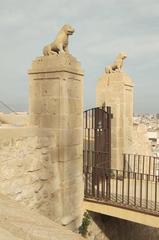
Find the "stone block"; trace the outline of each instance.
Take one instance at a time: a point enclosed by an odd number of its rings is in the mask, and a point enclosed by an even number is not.
[[[30,121],[32,125],[37,125],[42,129],[47,128],[56,132],[56,138],[54,138],[55,146],[52,146],[50,140],[46,134],[44,138],[39,138],[37,141],[36,151],[40,152],[39,163],[42,167],[37,172],[38,179],[44,184],[43,188],[38,192],[34,189],[37,192],[34,204],[43,214],[47,215],[54,220],[59,221],[63,218],[66,205],[64,205],[65,197],[67,200],[71,196],[70,200],[78,204],[74,205],[76,214],[73,214],[73,207],[69,202],[68,210],[73,217],[71,221],[75,221],[75,219],[79,218],[80,212],[79,206],[82,201],[82,191],[76,191],[74,187],[79,188],[78,184],[82,184],[82,154],[83,132],[83,84],[82,86],[83,74],[79,63],[75,58],[68,54],[51,55],[38,58],[33,62],[32,67],[29,71],[31,91],[30,92]],[[65,187],[70,190],[73,186],[73,191],[69,190],[65,191]],[[39,94],[39,98],[35,98],[36,94]],[[35,176],[35,172],[31,173]],[[51,196],[49,193],[51,190]]]
[[[28,172],[32,172],[37,171],[41,169],[42,169],[43,165],[42,166],[42,161],[40,161],[40,159],[35,157],[31,163],[30,162],[30,167],[28,168]]]
[[[48,146],[52,145],[52,138],[45,136],[47,137],[38,137],[37,142],[38,147],[40,148],[44,147],[48,147]]]
[[[71,161],[60,162],[59,165],[60,171],[62,178],[61,176],[61,181],[67,181],[72,179],[73,180],[78,176],[82,175],[83,168],[83,164],[81,160],[83,159],[80,158],[78,159],[71,159]]]
[[[55,148],[51,150],[50,149],[50,154],[51,162],[54,163],[58,161],[59,159],[59,149],[57,147]]]
[[[51,97],[49,98],[48,98],[46,103],[47,109],[46,107],[47,112],[53,114],[53,116],[56,115],[58,115],[60,110],[60,99],[58,98]]]
[[[60,109],[61,113],[66,114],[74,114],[75,116],[79,114],[81,114],[83,108],[83,104],[80,99],[68,98],[61,98],[60,105]]]
[[[54,79],[54,78],[52,79],[41,81],[41,96],[46,96],[44,97],[48,96],[56,98],[59,98],[60,84],[60,83],[59,79]]]
[[[76,144],[78,145],[63,146],[62,148],[62,145],[59,149],[59,162],[74,161],[76,159],[83,158],[83,147],[82,143],[81,145]],[[81,162],[82,164],[82,161]]]
[[[73,77],[69,77],[62,79],[60,87],[61,96],[65,98],[71,98],[78,99],[82,99],[82,97],[83,87],[81,83],[82,81],[82,79],[76,79],[75,76],[71,76]]]
[[[36,126],[40,126],[40,114],[31,113],[30,111],[29,117],[30,115],[29,122],[29,123],[31,126],[36,125]]]
[[[42,111],[41,99],[40,97],[38,103],[37,100],[34,98],[36,97],[32,98],[32,104],[30,108],[30,113],[40,114]]]
[[[29,90],[30,96],[36,98],[40,98],[41,96],[41,82],[39,81],[35,81],[31,78],[30,77],[29,84]],[[32,101],[31,98],[30,100]]]
[[[60,118],[60,127],[64,129],[69,129],[80,128],[83,124],[83,116],[82,118],[81,114],[77,114],[75,115],[74,113],[66,114],[61,113]],[[59,117],[58,115],[57,117]]]
[[[71,215],[76,215],[77,217],[77,212],[78,214],[80,210],[81,211],[82,204],[81,200],[83,197],[83,184],[82,180],[80,181],[78,181],[78,186],[76,181],[75,184],[73,184],[68,188],[63,189],[63,193],[64,199],[63,197],[64,211],[64,216]]]
[[[69,146],[73,145],[82,144],[83,142],[83,130],[79,128],[77,129],[75,129],[71,130],[73,129],[67,130],[69,129],[63,129],[59,131],[59,142],[60,146]]]
[[[53,204],[50,204],[50,208],[49,217],[53,220],[57,222],[59,222],[63,215],[62,200],[61,192],[62,191],[58,190],[55,192],[51,193],[51,199],[50,199]]]
[[[41,114],[40,125],[42,127],[46,127],[47,125],[47,128],[58,129],[59,127],[60,122],[59,121],[59,116],[57,115],[47,114],[43,114],[42,116]]]
[[[123,163],[122,155],[125,151],[130,143],[132,139],[133,127],[132,123],[133,121],[133,86],[131,78],[125,73],[121,72],[112,72],[114,73],[105,74],[101,77],[97,83],[96,94],[96,100],[97,106],[102,106],[103,103],[106,103],[106,105],[111,107],[112,115],[113,113],[112,126],[111,136],[112,144],[112,162],[113,167],[118,169],[122,169]],[[127,90],[129,87],[129,91]]]

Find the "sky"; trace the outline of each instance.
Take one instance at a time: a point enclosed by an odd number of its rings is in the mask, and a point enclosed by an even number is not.
[[[0,101],[3,101],[16,111],[28,111],[28,79],[27,72],[31,65],[33,59],[42,55],[42,51],[43,47],[54,39],[59,29],[66,23],[72,25],[75,29],[75,33],[70,37],[69,44],[69,49],[72,55],[76,57],[81,63],[85,73],[84,82],[84,101],[85,109],[90,108],[95,106],[95,92],[97,79],[103,74],[106,65],[112,64],[116,56],[120,52],[126,52],[128,56],[124,63],[124,71],[133,79],[134,85],[134,113],[155,113],[159,112],[159,0],[79,0],[0,0],[0,54],[0,81],[1,85],[0,90]],[[5,110],[0,103],[0,112]]]

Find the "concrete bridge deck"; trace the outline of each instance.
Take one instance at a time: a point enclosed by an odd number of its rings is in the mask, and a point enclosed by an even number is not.
[[[146,225],[159,228],[159,180],[158,176],[153,175],[136,173],[110,169],[108,170],[97,168],[90,172],[88,171],[85,172],[85,189],[84,208],[88,210],[119,218]]]
[[[136,211],[131,209],[123,208],[121,205],[120,207],[118,206],[111,205],[108,203],[103,203],[87,199],[88,200],[84,200],[83,204],[83,208],[89,211],[90,211],[106,215],[122,219],[149,226],[157,228],[159,228],[159,216],[157,216],[149,214],[142,212]]]

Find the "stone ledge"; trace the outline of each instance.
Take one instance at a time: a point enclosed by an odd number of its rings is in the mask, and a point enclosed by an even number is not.
[[[29,69],[28,74],[41,73],[62,72],[74,73],[76,73],[74,74],[83,76],[83,70],[81,69],[80,62],[77,61],[76,58],[69,54],[65,54],[67,53],[63,54],[56,54],[49,56],[42,56],[35,59],[32,63],[32,67],[33,68]]]
[[[0,139],[15,137],[31,137],[36,136],[38,137],[45,136],[43,137],[47,136],[47,137],[51,136],[55,136],[55,132],[51,129],[45,128],[39,128],[35,126],[36,127],[18,127],[12,126],[8,127],[8,126],[5,128],[0,128]]]

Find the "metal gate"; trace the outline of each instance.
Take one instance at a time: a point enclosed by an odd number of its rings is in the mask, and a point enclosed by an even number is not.
[[[84,199],[87,201],[93,201],[97,203],[103,203],[130,209],[135,211],[139,211],[159,216],[159,179],[158,174],[155,175],[155,168],[159,161],[158,158],[128,154],[124,154],[124,170],[111,169],[111,120],[112,116],[110,107],[105,108],[96,108],[90,109],[84,112],[84,150],[83,154],[84,178]]]
[[[99,187],[101,184],[103,177],[106,177],[106,181],[102,185],[102,192],[106,191],[108,199],[110,196],[110,183],[109,179],[111,164],[111,118],[112,116],[110,107],[104,107],[100,108],[94,108],[84,111],[84,142],[83,150],[84,148],[83,157],[83,170],[85,178],[85,186],[84,193],[85,197],[90,198],[95,198],[99,191]]]
[[[111,116],[112,116],[110,107],[101,107],[103,108],[96,107],[98,108],[93,108],[85,111],[84,114],[84,143],[83,162],[84,170],[88,169],[91,170],[94,168],[99,168],[110,169],[111,167]]]

